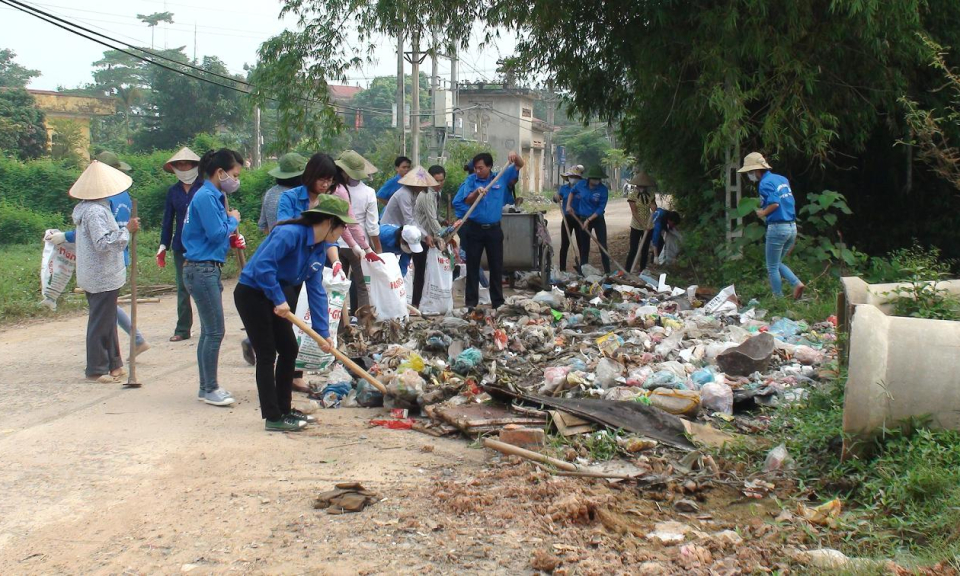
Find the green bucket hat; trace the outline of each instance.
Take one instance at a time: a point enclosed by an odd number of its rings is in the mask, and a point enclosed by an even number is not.
[[[593,166],[583,174],[583,178],[588,179],[604,179],[608,177],[603,171],[601,167],[597,166]]]
[[[108,151],[103,151],[95,157],[98,161],[111,167],[125,172],[131,170],[131,165],[121,161],[115,153]]]
[[[278,162],[278,166],[268,171],[268,174],[274,178],[283,179],[293,178],[302,175],[306,167],[308,160],[297,153],[287,153],[280,157]]]
[[[335,162],[349,177],[355,180],[364,180],[367,176],[367,167],[364,159],[360,154],[353,150],[346,150],[341,153]]]
[[[346,200],[330,194],[321,194],[318,199],[318,202],[316,206],[302,212],[301,215],[305,216],[309,214],[318,214],[331,215],[337,217],[346,224],[357,224],[356,220],[349,216],[350,206]]]

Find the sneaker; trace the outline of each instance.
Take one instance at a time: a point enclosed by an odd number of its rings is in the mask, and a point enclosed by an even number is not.
[[[229,406],[235,402],[234,398],[226,391],[220,388],[218,388],[205,394],[204,401],[207,404],[217,406]]]
[[[243,359],[251,366],[256,364],[256,356],[249,338],[245,338],[241,343]]]
[[[292,418],[306,423],[311,424],[316,422],[316,418],[312,416],[295,409],[291,409],[287,416]]]
[[[305,422],[296,419],[288,415],[274,421],[268,420],[265,421],[265,429],[268,431],[295,432],[300,431],[306,426]]]

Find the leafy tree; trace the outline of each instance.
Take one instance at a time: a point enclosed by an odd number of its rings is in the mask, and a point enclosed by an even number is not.
[[[148,15],[137,14],[137,18],[146,24],[147,24],[151,31],[151,49],[154,49],[154,36],[155,28],[162,22],[173,24],[173,12],[159,12]]]
[[[611,146],[605,134],[604,127],[585,127],[576,125],[563,128],[555,134],[554,141],[559,145],[567,147],[567,165],[578,163],[588,168],[595,165],[600,166],[604,158]]]
[[[381,76],[372,80],[370,86],[357,94],[351,102],[352,106],[365,109],[363,113],[363,126],[373,128],[387,128],[392,126],[392,117],[391,110],[396,103],[397,91],[397,82],[395,76]],[[433,109],[429,91],[429,77],[421,71],[419,80],[421,114],[432,113]],[[412,79],[411,75],[405,75],[405,102],[409,105],[412,99]]]
[[[0,88],[24,88],[32,78],[40,77],[40,71],[29,69],[14,62],[16,55],[14,51],[7,49],[0,49]]]
[[[82,127],[77,121],[65,118],[50,119],[52,131],[50,156],[54,160],[66,161],[69,165],[80,167],[85,159],[83,155],[85,140]]]
[[[138,128],[141,122],[143,112],[142,107],[150,91],[148,70],[145,62],[119,51],[111,50],[104,52],[103,58],[93,63],[93,70],[94,83],[90,88],[102,94],[116,98],[120,109],[117,115],[110,118],[108,122],[120,125],[122,137],[129,144],[132,132]]]
[[[636,159],[628,154],[625,150],[617,148],[610,148],[605,153],[601,163],[606,167],[612,170],[613,174],[611,180],[615,189],[619,189],[622,169],[635,163]]]
[[[247,112],[242,94],[232,89],[200,81],[188,76],[157,67],[151,67],[147,71],[150,88],[149,97],[144,107],[146,111],[145,128],[136,134],[134,140],[139,149],[173,148],[203,132],[215,133],[219,130],[231,130],[241,127]],[[204,70],[223,75],[229,75],[227,68],[218,58],[207,56],[197,65]],[[184,62],[189,61],[182,48],[163,51],[164,56]],[[229,81],[216,78],[217,84],[227,85]],[[191,75],[201,74],[192,70]]]
[[[44,124],[44,114],[35,107],[35,99],[24,89],[30,79],[41,75],[38,71],[25,68],[14,61],[16,53],[4,48],[0,53],[0,149],[8,152],[22,160],[37,158],[46,153],[47,133]]]

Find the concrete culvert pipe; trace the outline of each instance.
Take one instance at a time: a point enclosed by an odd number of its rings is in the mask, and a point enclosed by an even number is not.
[[[960,429],[960,322],[888,316],[893,311],[894,289],[904,284],[870,285],[857,278],[844,278],[844,293],[840,302],[841,330],[849,326],[848,361],[848,378],[845,389],[843,428],[848,438],[843,445],[846,456],[862,453],[865,447],[863,441],[873,438],[884,428],[895,428],[911,417],[929,417],[931,426],[947,429]],[[937,283],[952,293],[960,295],[960,281]]]

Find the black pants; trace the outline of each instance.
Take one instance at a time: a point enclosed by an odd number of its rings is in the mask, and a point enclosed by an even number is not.
[[[117,304],[119,289],[110,291],[97,293],[85,293],[88,304],[88,319],[86,339],[86,365],[85,376],[90,377],[105,375],[123,366],[117,330]]]
[[[650,247],[653,235],[652,230],[648,231],[632,229],[631,227],[629,252],[627,260],[627,271],[633,271],[635,258],[639,255],[640,259],[640,266],[638,272],[641,272],[646,269],[649,262]]]
[[[466,254],[466,268],[465,305],[469,307],[476,307],[479,302],[479,284],[481,259],[484,251],[486,252],[490,276],[489,280],[492,306],[496,309],[504,303],[502,284],[503,266],[503,233],[499,223],[488,225],[482,225],[469,220],[460,228],[460,235],[462,246]]]
[[[577,226],[577,241],[579,245],[581,265],[589,263],[589,259],[591,236],[587,230],[583,230],[580,226]],[[604,216],[601,215],[590,222],[587,226],[596,236],[601,246],[607,250],[607,237],[606,226]],[[601,249],[601,259],[604,272],[610,274],[610,261],[608,256]],[[581,222],[586,222],[587,216],[578,216]]]
[[[275,421],[291,411],[292,400],[292,383],[294,376],[298,347],[291,322],[274,314],[274,304],[263,291],[238,283],[234,293],[237,309],[256,354],[256,378],[262,418]],[[287,302],[292,310],[296,310],[299,287],[284,288]]]
[[[565,215],[561,224],[561,244],[559,254],[559,269],[561,272],[566,271],[566,264],[567,256],[570,246],[570,238],[568,230],[573,234],[579,227],[572,215]]]
[[[423,251],[419,253],[415,253],[411,255],[414,268],[414,281],[412,299],[412,304],[415,308],[419,308],[425,284],[425,275],[427,260],[428,249],[425,247]]]

